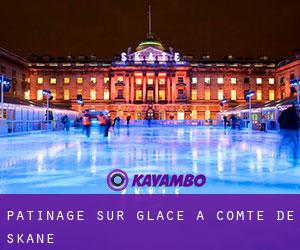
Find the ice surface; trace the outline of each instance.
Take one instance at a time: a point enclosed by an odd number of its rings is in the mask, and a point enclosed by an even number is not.
[[[0,160],[0,193],[116,193],[109,189],[106,183],[106,176],[112,170],[118,168],[126,171],[131,178],[134,174],[149,173],[174,174],[205,174],[208,182],[201,188],[148,188],[136,189],[129,187],[122,193],[195,193],[199,194],[234,193],[300,193],[300,163],[299,144],[285,139],[278,132],[264,133],[256,131],[229,131],[225,133],[222,128],[185,126],[187,127],[139,127],[121,128],[119,132],[115,131],[110,134],[108,139],[99,134],[97,128],[93,128],[91,138],[86,138],[79,129],[68,132],[53,132],[10,137],[0,138],[1,151]]]

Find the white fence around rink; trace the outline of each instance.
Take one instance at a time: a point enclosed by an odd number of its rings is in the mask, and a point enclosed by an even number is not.
[[[135,126],[150,126],[148,125],[155,126],[207,126],[216,125],[216,122],[212,120],[130,120],[130,124],[128,125]],[[121,123],[122,125],[126,125],[127,123],[127,121],[126,120],[122,120]]]
[[[78,112],[71,110],[52,108],[48,109],[53,113],[53,120],[50,120],[47,124],[46,117],[46,107],[39,107],[31,105],[26,105],[14,104],[4,103],[4,119],[0,119],[0,134],[4,135],[14,133],[24,133],[34,131],[40,131],[59,130],[63,129],[63,125],[61,121],[64,115],[68,115],[71,123],[79,116]]]

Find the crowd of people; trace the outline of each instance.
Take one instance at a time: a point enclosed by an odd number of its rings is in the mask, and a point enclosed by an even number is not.
[[[104,135],[104,137],[108,137],[110,129],[112,128],[118,135],[119,133],[121,122],[121,120],[119,116],[117,116],[112,120],[109,113],[101,113],[96,116],[98,121],[99,127],[99,133]],[[82,128],[82,130],[88,138],[89,138],[91,134],[92,118],[92,117],[89,110],[88,109],[83,112],[83,113],[81,117],[77,117],[74,122],[74,127],[77,128]],[[67,115],[64,115],[61,119],[62,127],[63,125],[63,130],[68,131],[70,130],[71,121]],[[129,126],[131,118],[130,116],[127,116],[126,121],[127,119],[127,126]]]
[[[281,112],[281,113],[278,119],[278,123],[280,128],[280,130],[288,129],[289,130],[298,130],[300,126],[300,119],[295,105],[293,105],[285,110]],[[235,129],[239,129],[240,131],[243,126],[243,121],[240,117],[235,114],[231,114],[229,117],[225,116],[223,116],[223,123],[225,131],[228,127],[229,127],[234,130]],[[267,114],[263,114],[260,118],[255,124],[255,127],[258,131],[258,129],[263,132],[267,132],[268,122],[269,122]]]
[[[104,135],[104,137],[108,137],[109,133],[109,132],[111,128],[115,130],[118,135],[119,133],[121,122],[120,116],[116,116],[112,121],[110,114],[108,113],[101,113],[96,115],[99,126],[99,133]],[[82,127],[87,137],[90,137],[91,132],[92,118],[92,117],[89,110],[85,110],[82,117]],[[127,119],[127,126],[129,126],[130,120],[130,116],[128,116]]]
[[[241,130],[242,128],[242,119],[239,117],[233,114],[229,117],[229,119],[225,116],[223,116],[224,129],[225,129],[226,131],[227,127],[229,127],[234,130],[237,129]]]
[[[283,134],[289,138],[292,136],[294,141],[295,137],[298,141],[299,137],[298,132],[300,125],[300,120],[299,115],[295,106],[294,105],[281,112],[281,113],[278,119],[278,123],[282,134]],[[103,112],[96,115],[99,126],[99,133],[103,135],[104,137],[108,137],[110,129],[113,129],[118,135],[120,129],[121,123],[121,119],[118,115],[112,120],[109,112]],[[88,138],[91,134],[92,117],[88,109],[83,112],[82,116],[74,121],[74,126],[78,128],[81,127]],[[232,114],[228,117],[223,115],[223,122],[225,131],[228,127],[232,130],[241,130],[244,122],[241,117],[234,114]],[[264,113],[260,118],[259,123],[255,123],[262,132],[267,132],[268,122],[268,118]],[[66,115],[61,118],[61,122],[64,130],[69,131],[70,127],[70,118]],[[126,118],[126,125],[129,126],[131,118],[129,114]]]

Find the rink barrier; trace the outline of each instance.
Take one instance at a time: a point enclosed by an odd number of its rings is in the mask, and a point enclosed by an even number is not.
[[[130,120],[130,126],[174,126],[208,126],[217,125],[215,121],[201,120],[150,120],[152,121],[144,120]],[[123,120],[122,121],[122,125],[127,125],[127,122]]]
[[[35,131],[56,131],[63,130],[63,124],[59,121],[55,120],[47,122],[43,120],[27,121],[14,121],[16,120],[8,121],[10,120],[6,121],[6,127],[5,129],[7,134],[18,133],[23,133]]]
[[[266,126],[266,130],[273,131],[278,131],[280,127],[278,122],[274,120],[268,120]],[[249,129],[250,124],[250,120],[244,120],[244,118],[241,122],[241,129]],[[261,130],[261,124],[258,122],[252,122],[252,130]],[[216,123],[216,125],[220,126],[224,126],[224,121],[222,120],[217,120]],[[237,123],[236,127],[240,126]],[[232,125],[228,125],[229,128]]]

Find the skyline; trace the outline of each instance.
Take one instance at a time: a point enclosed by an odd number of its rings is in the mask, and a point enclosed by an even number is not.
[[[300,8],[299,1],[285,1],[285,5],[279,5],[279,1],[266,1],[262,3],[256,0],[244,3],[234,0],[225,3],[221,1],[214,2],[216,7],[211,3],[189,0],[184,2],[177,0],[166,0],[162,1],[152,0],[152,26],[155,37],[162,41],[167,48],[171,47],[183,54],[193,55],[196,60],[204,54],[208,54],[217,59],[221,59],[229,54],[239,57],[252,57],[256,58],[262,55],[267,55],[271,59],[278,60],[292,56],[294,51],[300,48],[299,40],[300,34],[296,32],[300,19],[296,12],[291,10]],[[118,0],[111,2],[89,0],[84,2],[67,0],[56,2],[47,0],[40,3],[32,0],[26,2],[20,1],[16,10],[15,4],[8,2],[3,3],[4,12],[0,18],[5,36],[0,39],[2,47],[16,54],[28,59],[31,54],[58,56],[65,56],[69,54],[78,55],[82,54],[87,55],[95,54],[99,59],[113,59],[114,55],[118,55],[129,47],[135,48],[146,36],[148,30],[147,9],[147,1],[125,1]]]

